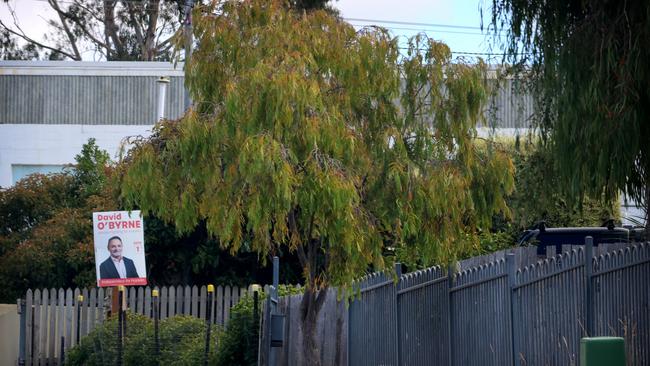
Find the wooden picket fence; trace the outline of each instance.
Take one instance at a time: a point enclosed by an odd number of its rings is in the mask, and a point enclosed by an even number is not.
[[[79,327],[80,338],[86,335],[103,322],[110,310],[112,290],[103,288],[81,289],[46,289],[28,290],[24,299],[17,300],[21,319],[20,359],[24,360],[24,365],[59,365],[61,354],[77,343],[77,323]],[[160,318],[163,319],[177,315],[185,315],[206,318],[207,300],[207,286],[170,286],[158,288],[160,301]],[[215,324],[225,326],[230,318],[230,308],[235,305],[248,293],[252,291],[250,287],[224,286],[216,286],[212,307],[212,318]],[[152,318],[152,287],[128,287],[126,301],[128,310]],[[83,295],[83,302],[77,303],[78,295]]]

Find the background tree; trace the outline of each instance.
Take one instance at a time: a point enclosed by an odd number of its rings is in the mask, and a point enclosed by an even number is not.
[[[45,36],[45,40],[39,41],[39,35],[29,34],[20,23],[9,1],[2,5],[12,16],[13,24],[0,21],[0,29],[21,39],[33,47],[46,51],[54,57],[76,60],[82,60],[83,53],[89,51],[94,53],[96,58],[108,60],[138,60],[143,61],[170,60],[172,52],[172,37],[180,27],[181,11],[184,0],[143,0],[139,1],[127,0],[74,0],[68,1],[46,0],[55,17],[47,22],[52,30]]]
[[[81,61],[85,52],[93,52],[93,58],[111,61],[168,61],[173,58],[173,37],[180,36],[178,32],[187,18],[186,0],[46,0],[55,17],[47,22],[51,30],[45,35],[45,39],[26,30],[26,26],[19,21],[10,1],[5,0],[2,5],[12,17],[13,22],[4,22],[0,20],[0,59],[33,59],[41,58],[53,60],[67,59]],[[337,12],[332,8],[327,6],[328,0],[293,0],[285,2],[287,7],[300,10],[327,9],[332,12]],[[27,43],[20,46],[16,45],[16,38]],[[194,0],[193,3],[201,3],[203,0]]]
[[[95,271],[92,223],[92,212],[120,210],[119,190],[113,178],[119,168],[109,161],[107,153],[99,148],[92,138],[77,156],[75,165],[68,167],[64,173],[47,175],[33,174],[19,181],[14,186],[0,191],[0,284],[0,303],[12,303],[30,288],[95,287]],[[173,225],[168,224],[151,215],[145,222],[146,259],[148,279],[151,284],[160,286],[217,283],[244,286],[254,283],[271,283],[271,268],[259,266],[256,254],[243,249],[234,255],[222,249],[216,239],[208,236],[204,223],[185,235],[178,234]],[[301,270],[296,256],[281,252],[282,282],[299,283]]]
[[[562,178],[561,186],[578,201],[585,193],[597,198],[601,196],[614,197],[620,190],[641,204],[650,202],[648,183],[650,171],[650,87],[650,74],[646,61],[650,56],[650,19],[650,3],[643,1],[533,1],[493,0],[492,5],[492,28],[496,35],[503,31],[507,34],[506,53],[507,59],[529,69],[537,102],[538,120],[544,141],[552,152]]]
[[[16,39],[11,33],[6,30],[0,29],[0,60],[29,60],[38,59],[39,56],[38,51],[34,45],[27,45],[21,46],[17,44]]]
[[[16,183],[13,187],[0,191],[0,282],[4,283],[0,291],[0,301],[12,302],[29,288],[87,286],[95,284],[95,274],[92,223],[92,211],[116,210],[117,206],[108,185],[97,183],[107,181],[108,157],[91,139],[84,147],[82,153],[77,156],[78,169],[73,168],[61,174],[43,175],[32,175]]]
[[[452,63],[448,46],[419,36],[410,41],[408,53],[400,58],[397,41],[383,28],[369,28],[360,32],[325,11],[289,12],[278,1],[234,1],[203,6],[195,11],[195,38],[199,44],[186,68],[186,81],[196,107],[179,121],[166,121],[156,127],[153,136],[136,144],[127,157],[128,168],[122,178],[123,200],[172,223],[181,231],[190,231],[204,221],[208,232],[233,253],[247,245],[263,259],[283,248],[297,252],[307,287],[301,304],[306,358],[317,364],[319,350],[314,340],[316,319],[330,286],[347,286],[371,266],[375,269],[385,269],[384,249],[394,250],[401,258],[418,258],[421,265],[448,261],[467,244],[466,235],[474,237],[477,227],[489,227],[493,213],[507,210],[503,196],[512,189],[512,165],[507,156],[488,141],[480,152],[475,143],[475,127],[487,96],[483,66]]]

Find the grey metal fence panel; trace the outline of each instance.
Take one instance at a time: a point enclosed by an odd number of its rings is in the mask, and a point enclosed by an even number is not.
[[[397,287],[390,275],[383,273],[377,273],[369,276],[356,286],[361,296],[350,304],[350,329],[356,330],[355,337],[350,337],[349,354],[349,365],[397,365],[397,320],[396,297]]]
[[[448,325],[447,302],[447,279],[446,272],[438,267],[435,267],[420,271],[401,276],[397,293],[399,323],[400,361],[400,365],[448,365],[447,329]]]
[[[452,365],[506,365],[510,359],[508,285],[505,261],[501,260],[460,272],[456,275],[450,295],[452,314],[452,339],[454,351]]]
[[[578,360],[580,339],[585,335],[584,295],[585,279],[584,265],[585,261],[582,248],[563,255],[545,260],[537,264],[526,267],[520,272],[514,296],[519,299],[519,310],[516,334],[517,364],[525,365],[550,364],[577,365]]]
[[[650,364],[650,291],[648,287],[650,283],[650,247],[647,243],[639,246],[630,248],[599,256],[595,264],[594,281],[595,335],[604,336],[616,336],[625,338],[626,354],[630,364],[637,365],[645,365]]]
[[[583,247],[521,268],[515,272],[515,263],[523,263],[519,257],[509,262],[501,260],[471,268],[454,275],[449,289],[445,273],[436,267],[426,270],[400,276],[397,288],[392,283],[392,277],[377,272],[362,279],[354,286],[361,294],[350,303],[348,324],[349,336],[349,365],[395,365],[399,356],[401,365],[507,365],[513,361],[518,365],[578,365],[580,339],[585,336],[620,336],[626,339],[628,365],[650,365],[650,243],[628,247],[587,260]],[[445,328],[451,318],[451,338]],[[586,265],[592,266],[593,271],[586,271]],[[397,309],[398,318],[391,315]],[[394,342],[400,342],[397,351]],[[594,320],[587,325],[587,318]]]

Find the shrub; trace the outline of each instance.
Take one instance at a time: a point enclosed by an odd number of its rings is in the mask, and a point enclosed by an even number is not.
[[[267,295],[260,291],[258,310],[257,316],[254,315],[254,300],[252,296],[247,295],[236,305],[230,310],[231,318],[219,341],[217,353],[212,366],[250,366],[257,365],[259,332],[259,319],[261,318],[263,302]],[[298,287],[280,285],[278,292],[280,296],[286,296],[301,293],[302,289]]]
[[[258,346],[259,324],[256,320],[260,318],[261,312],[260,310],[262,302],[260,298],[257,317],[254,316],[254,302],[252,296],[246,296],[236,305],[232,308],[230,313],[231,317],[225,330],[219,342],[218,349],[215,360],[211,365],[218,366],[251,366],[257,364]]]
[[[203,359],[205,343],[205,321],[197,318],[186,316],[177,316],[160,321],[160,357],[155,356],[154,325],[153,320],[142,315],[127,313],[127,332],[124,338],[123,359],[125,366],[133,365],[137,366],[162,365],[180,366],[201,364]],[[85,365],[89,366],[110,365],[115,365],[117,356],[117,317],[113,316],[81,340],[80,344],[70,349],[66,357],[65,365]],[[211,338],[212,345],[216,344],[219,330],[214,327]],[[214,359],[216,346],[211,346],[210,361]]]

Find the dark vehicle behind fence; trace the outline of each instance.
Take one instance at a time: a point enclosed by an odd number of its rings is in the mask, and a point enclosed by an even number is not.
[[[584,245],[586,236],[591,236],[594,241],[594,247],[603,244],[614,244],[638,242],[643,241],[645,236],[645,232],[642,228],[624,227],[616,227],[612,221],[608,221],[603,227],[573,227],[547,228],[544,222],[539,223],[534,229],[527,230],[522,234],[518,240],[518,245],[522,246],[529,245],[536,245],[538,256],[546,256],[548,246],[555,247],[555,253],[560,253],[563,245]]]

